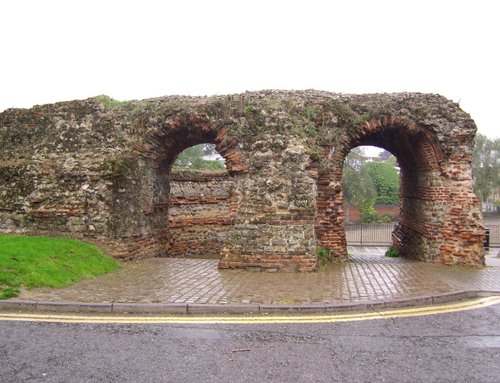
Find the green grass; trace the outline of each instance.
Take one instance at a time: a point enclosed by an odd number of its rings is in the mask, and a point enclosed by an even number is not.
[[[122,101],[116,100],[106,95],[101,95],[96,97],[97,100],[101,102],[104,106],[108,108],[113,109],[119,108],[130,103],[130,101]]]
[[[63,287],[82,279],[89,279],[101,274],[115,270],[119,266],[116,261],[106,256],[97,246],[70,239],[39,237],[13,236],[0,234],[0,300],[18,296],[21,285],[27,288],[40,287]]]

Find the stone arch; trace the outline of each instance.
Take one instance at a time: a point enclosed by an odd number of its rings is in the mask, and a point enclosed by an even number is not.
[[[215,144],[217,150],[225,160],[228,173],[233,174],[246,172],[248,168],[235,138],[230,136],[227,129],[219,124],[211,122],[206,118],[201,117],[197,115],[183,115],[182,117],[178,116],[167,120],[155,135],[149,140],[151,145],[150,152],[153,153],[152,158],[155,167],[159,168],[171,166],[178,154],[188,147],[203,143],[210,143]]]
[[[152,177],[149,181],[151,187],[149,197],[150,214],[153,218],[150,230],[159,233],[167,256],[175,255],[170,239],[169,216],[169,210],[171,206],[170,195],[170,186],[172,166],[178,155],[185,149],[198,144],[207,143],[214,144],[219,154],[224,158],[228,177],[233,178],[240,174],[246,173],[248,168],[236,140],[228,135],[227,128],[211,123],[205,119],[196,115],[173,118],[166,121],[157,134],[149,140],[151,146],[149,152],[153,154],[148,159],[151,165]],[[223,224],[232,224],[237,213],[238,199],[234,187],[228,200],[229,205],[229,216],[222,218]],[[191,225],[191,222],[176,222],[176,230],[183,229],[179,225]],[[208,182],[210,177],[206,175],[197,181]]]
[[[461,185],[448,175],[450,166],[455,168],[455,175],[467,171],[464,161],[448,158],[439,145],[439,141],[433,132],[405,117],[389,115],[364,121],[349,134],[346,140],[340,140],[330,149],[328,164],[319,178],[318,189],[318,212],[316,220],[317,236],[320,246],[329,248],[341,259],[347,259],[343,208],[342,179],[343,162],[350,150],[360,145],[371,145],[386,149],[396,156],[401,169],[400,208],[400,220],[393,234],[393,244],[399,247],[401,255],[414,259],[451,264],[482,264],[481,249],[476,247],[476,256],[461,257],[458,250],[464,240],[469,243],[478,243],[481,227],[475,227],[460,238],[459,231],[463,230],[462,223],[456,222],[456,215],[466,220],[468,212],[462,212],[464,202],[472,207],[470,213],[477,207],[477,201],[471,190],[463,191],[461,200],[454,198],[454,193]],[[462,227],[451,232],[450,227],[457,227]],[[476,221],[476,216],[471,221]]]

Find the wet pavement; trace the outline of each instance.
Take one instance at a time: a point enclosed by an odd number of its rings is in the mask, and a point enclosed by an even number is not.
[[[492,249],[487,255],[488,268],[472,269],[429,264],[397,258],[393,259],[384,257],[385,247],[349,247],[350,261],[325,267],[316,273],[272,273],[217,269],[217,260],[206,259],[154,258],[125,263],[119,271],[90,280],[82,281],[62,289],[41,289],[23,290],[17,299],[59,302],[81,302],[168,303],[207,304],[274,304],[285,305],[308,304],[330,304],[407,298],[465,290],[470,291],[500,291],[500,260],[497,256],[499,249]]]

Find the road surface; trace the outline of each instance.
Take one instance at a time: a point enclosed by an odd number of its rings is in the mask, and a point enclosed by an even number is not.
[[[498,382],[500,375],[500,303],[489,307],[467,311],[412,317],[402,317],[333,323],[200,324],[184,323],[133,324],[99,323],[57,323],[0,321],[0,382],[265,382]]]

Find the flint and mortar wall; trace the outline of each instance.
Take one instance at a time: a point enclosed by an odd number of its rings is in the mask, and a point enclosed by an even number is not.
[[[315,252],[317,243],[314,230],[316,183],[309,169],[311,159],[303,142],[295,138],[280,134],[272,134],[265,131],[255,139],[244,139],[248,146],[243,148],[249,169],[247,173],[235,178],[235,189],[238,201],[238,209],[232,230],[228,234],[227,241],[223,249],[219,268],[244,268],[258,270],[312,271],[317,267]]]
[[[470,265],[484,265],[484,229],[478,199],[473,195],[470,165],[475,124],[456,104],[438,95],[410,93],[362,95],[345,95],[316,91],[265,91],[215,97],[171,97],[119,103],[104,97],[39,106],[28,110],[10,109],[0,114],[0,231],[7,233],[61,235],[86,239],[105,245],[114,256],[126,259],[150,256],[180,255],[183,247],[194,255],[207,251],[220,252],[220,268],[312,271],[317,268],[316,247],[327,247],[336,259],[347,259],[342,189],[342,163],[349,150],[358,145],[378,145],[396,155],[402,171],[400,224],[394,234],[394,241],[400,247],[402,255],[431,262]],[[175,157],[186,147],[206,142],[215,144],[218,151],[225,159],[232,185],[229,202],[206,203],[200,198],[191,206],[178,191],[170,170]],[[213,205],[212,217],[204,216],[205,223],[215,222],[219,233],[203,244],[191,242],[196,235],[207,237],[200,225],[194,225],[195,210],[186,216],[181,212],[196,205]],[[228,215],[217,215],[214,210],[229,211]]]

